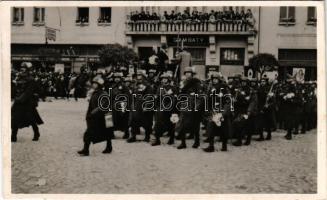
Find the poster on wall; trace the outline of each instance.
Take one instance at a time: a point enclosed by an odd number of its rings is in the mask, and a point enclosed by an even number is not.
[[[304,82],[305,78],[305,68],[293,68],[293,77],[295,77],[296,81],[302,83]]]
[[[64,64],[55,64],[55,72],[62,73],[64,73]]]

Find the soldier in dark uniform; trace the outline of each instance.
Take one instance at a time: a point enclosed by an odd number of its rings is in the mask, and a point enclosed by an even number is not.
[[[126,141],[129,143],[136,142],[136,137],[140,132],[140,127],[143,127],[145,130],[145,137],[143,141],[148,142],[150,141],[150,134],[152,133],[153,117],[153,111],[143,107],[143,104],[145,101],[143,97],[147,94],[153,94],[153,90],[151,86],[146,80],[146,76],[145,72],[139,71],[137,73],[136,82],[133,88],[132,97],[133,98],[129,119],[129,126],[131,126],[131,137]]]
[[[228,88],[226,84],[219,80],[220,77],[218,71],[211,74],[212,82],[208,91],[207,96],[209,99],[209,119],[207,122],[207,130],[206,130],[208,137],[209,146],[203,150],[206,152],[214,152],[214,138],[217,134],[222,142],[222,147],[221,151],[227,151],[227,141],[231,133],[231,127],[232,107],[231,109],[232,103],[231,96]],[[219,98],[215,97],[217,94]]]
[[[256,121],[258,134],[259,134],[259,138],[256,141],[271,140],[271,132],[272,130],[275,126],[275,103],[276,105],[274,93],[269,89],[274,86],[272,85],[271,87],[268,83],[268,79],[267,78],[263,78],[259,87],[258,92],[258,116]],[[267,132],[267,136],[265,139],[263,135],[264,128]]]
[[[84,139],[84,146],[82,150],[77,153],[83,156],[89,156],[89,147],[91,143],[96,144],[105,141],[107,142],[106,149],[101,153],[111,153],[112,149],[111,136],[112,138],[113,128],[106,128],[105,114],[107,111],[103,109],[108,107],[109,103],[108,98],[104,98],[100,101],[102,105],[99,105],[99,100],[102,95],[109,95],[103,89],[104,80],[101,77],[97,76],[92,80],[92,86],[93,90],[94,90],[90,99],[88,109],[86,115],[87,129],[84,134],[83,141]]]
[[[116,99],[122,103],[117,106],[113,106],[113,122],[115,130],[119,130],[124,132],[123,139],[128,139],[129,137],[129,132],[128,127],[129,129],[128,123],[129,113],[127,110],[131,109],[128,106],[128,102],[123,101],[123,99],[119,99],[119,94],[120,95],[123,95],[130,98],[131,95],[128,87],[124,85],[123,80],[123,74],[118,72],[113,73],[114,82],[115,82],[112,86],[112,98],[114,101],[117,97],[118,99]],[[116,101],[112,102],[113,103]]]
[[[257,84],[255,80],[251,80],[250,83],[250,92],[249,96],[244,97],[248,102],[246,109],[241,112],[243,114],[239,115],[239,117],[234,120],[233,124],[233,128],[234,134],[237,138],[237,141],[232,144],[235,146],[241,146],[243,137],[246,136],[246,140],[244,144],[245,145],[250,145],[253,133],[256,131],[256,126],[255,124],[258,111],[258,109]]]
[[[198,148],[200,144],[199,133],[200,129],[200,125],[203,113],[203,111],[200,99],[197,101],[195,101],[195,94],[201,94],[202,92],[201,86],[201,82],[198,78],[193,77],[195,73],[191,67],[187,67],[184,72],[186,78],[182,85],[180,93],[184,95],[188,95],[189,108],[184,109],[180,109],[180,113],[179,120],[176,126],[176,132],[178,132],[181,140],[181,144],[176,148],[181,149],[186,148],[186,141],[185,143],[186,137],[186,132],[191,134],[186,138],[190,139],[194,138],[194,143],[192,147],[194,148]]]
[[[17,88],[13,104],[11,110],[11,126],[12,130],[11,141],[16,143],[17,139],[18,128],[19,129],[26,127],[32,126],[34,133],[33,141],[38,141],[40,136],[38,125],[43,124],[43,121],[40,116],[36,108],[38,105],[38,99],[37,88],[34,80],[30,73],[30,70],[33,64],[29,63],[23,63],[20,70],[20,74],[17,80]]]
[[[160,78],[161,78],[161,83],[157,90],[156,95],[156,104],[155,121],[154,130],[156,139],[154,143],[152,143],[152,146],[156,146],[161,144],[160,138],[163,134],[164,132],[168,131],[169,139],[168,143],[169,145],[174,144],[174,139],[175,135],[174,133],[175,129],[175,125],[173,120],[172,117],[173,114],[177,114],[176,105],[176,96],[178,92],[178,89],[174,86],[170,84],[171,80],[169,79],[173,78],[167,73],[163,73]]]
[[[301,106],[303,105],[302,96],[297,87],[298,87],[295,80],[291,80],[289,84],[288,85],[287,91],[283,98],[283,99],[285,106],[285,113],[287,113],[285,116],[285,122],[287,133],[284,137],[288,140],[292,140],[292,133],[293,129],[295,131],[294,133],[297,134],[296,132],[297,130],[299,117],[301,110]]]

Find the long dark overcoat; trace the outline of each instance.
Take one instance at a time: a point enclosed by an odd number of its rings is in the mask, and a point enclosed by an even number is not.
[[[107,93],[100,89],[98,89],[93,92],[89,102],[88,111],[87,109],[86,117],[87,129],[84,135],[84,141],[88,141],[93,143],[97,143],[108,140],[112,135],[113,128],[106,128],[105,119],[105,113],[107,113],[107,111],[103,109],[99,106],[99,100],[101,95],[106,95]],[[103,108],[107,107],[109,102],[107,98],[103,98],[102,104]]]
[[[27,127],[33,124],[35,124],[39,125],[44,123],[39,114],[36,108],[38,105],[38,101],[37,88],[33,79],[26,77],[19,81],[20,82],[18,91],[14,100],[14,102],[11,109],[11,124],[12,128],[22,128]]]

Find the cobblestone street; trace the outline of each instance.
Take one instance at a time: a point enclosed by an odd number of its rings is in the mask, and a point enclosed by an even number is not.
[[[303,134],[295,135],[292,141],[284,140],[285,132],[280,130],[273,133],[272,141],[254,142],[249,146],[235,147],[228,145],[228,152],[220,152],[217,144],[215,153],[206,153],[200,150],[208,144],[202,143],[199,149],[191,149],[192,141],[188,141],[188,148],[183,150],[176,150],[179,140],[172,146],[166,145],[168,138],[162,138],[163,145],[154,147],[147,143],[141,142],[129,144],[121,138],[123,134],[119,131],[115,134],[117,139],[113,140],[113,154],[106,155],[101,153],[106,143],[91,145],[89,157],[80,157],[76,152],[82,148],[83,143],[82,136],[86,127],[85,116],[87,105],[86,99],[75,102],[72,98],[70,101],[64,100],[55,100],[51,102],[40,102],[38,110],[45,123],[40,126],[41,137],[39,142],[32,142],[33,132],[31,127],[19,130],[17,143],[12,144],[12,193],[78,193],[82,194],[105,193],[205,193],[315,193],[317,189],[317,139],[316,130]],[[143,139],[143,135],[138,137]]]

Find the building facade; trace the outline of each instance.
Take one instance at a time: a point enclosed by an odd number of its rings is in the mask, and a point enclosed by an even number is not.
[[[269,53],[274,55],[280,62],[279,70],[281,74],[292,73],[294,68],[301,68],[305,70],[307,80],[316,79],[316,48],[316,9],[312,7],[172,7],[95,7],[87,8],[83,7],[39,8],[27,7],[29,8],[12,8],[12,64],[17,65],[23,61],[31,61],[38,65],[44,58],[39,54],[54,55],[57,59],[50,64],[60,63],[65,65],[65,70],[78,71],[81,66],[92,66],[98,64],[97,52],[102,44],[119,43],[135,50],[141,59],[147,59],[154,51],[163,46],[167,47],[168,55],[170,59],[174,58],[177,48],[182,47],[190,52],[192,56],[192,63],[200,78],[205,78],[208,69],[217,69],[227,76],[232,76],[236,74],[246,74],[245,68],[248,64],[249,59],[254,55],[260,53]],[[145,21],[141,20],[136,21],[132,19],[133,13],[138,12],[155,13],[160,16],[173,11],[177,13],[186,10],[190,13],[194,11],[206,13],[231,9],[237,12],[250,10],[253,16],[252,24],[242,23],[237,20],[226,22],[185,23],[176,21],[172,23],[165,19]],[[55,41],[49,41],[45,45],[45,27],[57,28]],[[52,52],[46,49],[51,49],[56,52]]]

